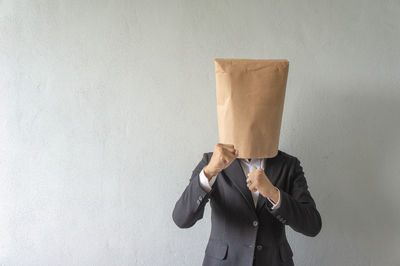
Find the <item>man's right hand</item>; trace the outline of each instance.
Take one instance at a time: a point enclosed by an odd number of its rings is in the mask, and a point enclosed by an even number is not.
[[[223,144],[219,143],[215,145],[214,151],[209,163],[204,168],[204,174],[210,181],[212,177],[216,175],[221,171],[229,166],[238,155],[238,150],[234,148],[234,144]]]

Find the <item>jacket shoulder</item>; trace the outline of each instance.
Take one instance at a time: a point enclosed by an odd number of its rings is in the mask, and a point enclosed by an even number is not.
[[[292,154],[290,154],[287,152],[280,150],[279,150],[282,157],[282,158],[291,163],[296,163],[297,159],[299,161],[298,157]]]
[[[204,155],[206,156],[207,160],[207,161],[211,161],[210,160],[212,156],[213,152],[205,152]]]

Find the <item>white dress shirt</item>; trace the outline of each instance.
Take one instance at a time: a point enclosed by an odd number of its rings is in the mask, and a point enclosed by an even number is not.
[[[257,158],[253,159],[252,158],[250,162],[247,158],[239,158],[239,160],[245,174],[245,178],[247,179],[247,174],[259,168],[265,169],[265,166],[266,160],[262,158]],[[208,192],[212,189],[212,185],[213,185],[216,179],[217,175],[213,176],[208,182],[208,180],[204,173],[204,169],[203,168],[199,175],[200,180],[200,184],[203,189]],[[272,209],[276,209],[280,207],[280,192],[278,192],[278,201],[279,202],[275,203],[267,197],[267,199],[273,204]],[[253,198],[254,204],[256,207],[259,194],[259,191],[254,191],[256,192],[251,192]]]

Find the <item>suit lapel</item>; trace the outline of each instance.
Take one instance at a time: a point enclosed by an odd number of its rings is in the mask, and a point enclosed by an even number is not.
[[[252,196],[251,192],[248,188],[246,182],[246,177],[238,159],[236,158],[227,168],[223,170],[226,174],[232,181],[235,187],[237,188],[244,198],[249,206],[249,208],[255,212],[256,210]]]

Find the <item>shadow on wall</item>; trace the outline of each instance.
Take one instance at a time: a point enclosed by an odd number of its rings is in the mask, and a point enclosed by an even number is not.
[[[301,150],[305,150],[312,158],[313,177],[321,177],[321,181],[316,182],[319,187],[313,189],[321,195],[317,204],[321,212],[323,221],[322,236],[325,241],[329,238],[330,245],[343,246],[335,249],[335,252],[342,251],[350,258],[354,257],[365,256],[362,260],[379,263],[386,262],[391,265],[400,258],[393,249],[399,246],[399,234],[400,214],[399,210],[400,194],[400,182],[399,178],[400,168],[400,94],[394,95],[397,90],[395,85],[385,87],[366,84],[341,87],[323,86],[312,97],[314,108],[305,108],[299,105],[291,110],[304,110],[299,119],[306,122],[296,134],[301,141]],[[353,258],[356,262],[361,260]]]

